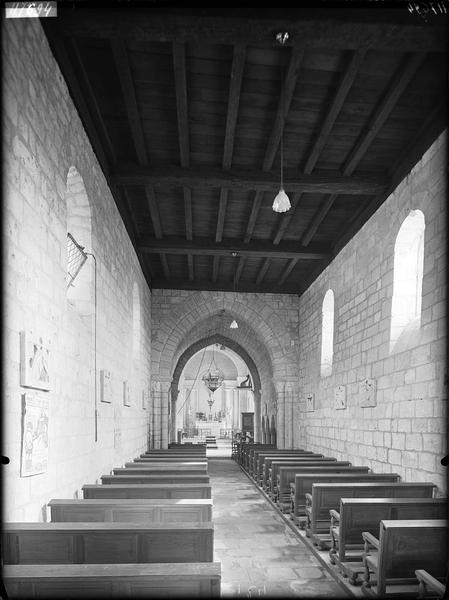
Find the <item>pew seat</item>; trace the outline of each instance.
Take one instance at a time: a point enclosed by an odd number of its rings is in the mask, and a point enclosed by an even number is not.
[[[105,563],[213,562],[213,526],[212,522],[202,523],[156,523],[86,522],[53,522],[49,523],[4,523],[2,532],[3,564],[44,564]]]
[[[211,486],[208,484],[189,484],[183,483],[181,484],[111,484],[107,485],[89,484],[85,484],[82,488],[84,498],[142,498],[173,499],[185,498],[192,499],[202,498],[211,499]]]
[[[123,474],[137,475],[142,474],[157,475],[161,474],[174,475],[207,475],[207,463],[202,464],[198,463],[184,463],[175,462],[171,463],[163,463],[157,464],[151,463],[147,464],[137,463],[132,466],[127,464],[123,467],[114,467],[111,472],[118,475]]]
[[[162,484],[166,485],[167,484],[188,483],[193,484],[210,484],[210,479],[208,474],[180,474],[160,473],[158,474],[154,473],[146,475],[145,474],[131,473],[130,474],[110,475],[105,475],[101,476],[101,482],[106,485],[113,484],[135,484],[144,483]]]
[[[446,586],[442,579],[438,579],[434,577],[429,573],[425,570],[420,569],[415,571],[415,575],[417,578],[419,583],[418,594],[419,598],[433,598],[442,599],[446,591]]]
[[[290,511],[292,520],[301,527],[305,525],[306,494],[311,493],[313,484],[317,483],[372,483],[385,482],[396,483],[400,481],[400,476],[396,473],[352,473],[329,473],[319,473],[295,475],[295,482],[290,484]]]
[[[363,560],[364,570],[362,590],[366,596],[375,598],[402,597],[409,598],[418,596],[419,590],[419,583],[414,571],[418,569],[427,570],[434,578],[442,578],[446,575],[448,554],[447,544],[448,540],[447,530],[448,520],[421,520],[384,520],[380,522],[378,538],[368,532],[363,532],[364,546]]]
[[[58,565],[56,571],[54,565],[4,565],[2,574],[8,598],[44,599],[127,598],[157,598],[220,597],[221,566],[219,562],[211,563],[164,563],[142,564],[74,564]]]
[[[331,509],[330,548],[331,562],[335,564],[343,574],[349,577],[350,583],[356,584],[358,575],[364,571],[362,559],[363,551],[363,543],[362,532],[378,533],[381,520],[428,519],[445,519],[447,512],[447,498],[427,498],[418,497],[414,498],[341,498],[340,513]]]
[[[52,522],[131,522],[154,523],[192,522],[212,522],[212,499],[169,499],[165,500],[157,499],[106,499],[53,499],[48,503]]]
[[[190,462],[204,462],[208,463],[208,459],[204,455],[196,456],[192,456],[184,454],[180,454],[175,456],[171,455],[168,456],[164,455],[141,457],[142,456],[137,457],[131,462],[125,463],[125,466],[137,464],[169,462],[181,462],[185,463]]]

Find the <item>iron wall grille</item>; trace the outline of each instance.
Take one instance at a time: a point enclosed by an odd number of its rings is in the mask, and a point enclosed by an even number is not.
[[[67,253],[68,257],[67,274],[67,288],[72,284],[86,260],[87,260],[87,255],[84,251],[84,247],[78,244],[71,234],[69,232],[67,235]]]

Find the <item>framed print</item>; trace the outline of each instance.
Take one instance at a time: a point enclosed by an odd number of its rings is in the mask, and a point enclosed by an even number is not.
[[[48,344],[44,343],[43,338],[35,334],[31,331],[20,331],[20,386],[49,391],[50,389],[50,383],[49,362],[50,352]]]
[[[346,390],[345,386],[341,385],[340,385],[335,388],[334,393],[334,408],[338,410],[342,409],[346,409]]]
[[[48,446],[49,398],[35,393],[25,393],[23,397],[22,445],[21,468],[21,477],[25,477],[43,473],[47,471],[48,457]]]
[[[366,379],[361,381],[359,385],[360,397],[360,407],[373,407],[377,405],[376,394],[376,381],[373,379]]]
[[[315,410],[314,393],[310,393],[306,395],[305,402],[305,408],[306,412],[312,412]]]
[[[111,375],[110,371],[106,370],[100,370],[100,396],[101,402],[110,403],[112,402],[112,390]]]

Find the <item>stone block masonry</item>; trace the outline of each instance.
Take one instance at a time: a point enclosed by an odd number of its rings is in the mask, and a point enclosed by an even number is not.
[[[299,300],[299,349],[300,388],[302,397],[311,392],[315,394],[315,412],[300,412],[295,429],[295,444],[357,464],[365,464],[377,471],[395,471],[408,481],[432,481],[438,485],[440,494],[446,493],[446,473],[440,461],[447,452],[446,407],[447,403],[446,368],[446,270],[438,267],[438,261],[446,265],[446,176],[441,162],[446,153],[446,132],[437,139],[410,173],[364,226],[344,248]],[[395,352],[389,349],[395,239],[401,225],[411,210],[420,209],[425,218],[423,297],[420,327]],[[321,309],[324,296],[329,287],[334,291],[335,299],[333,368],[330,377],[320,377],[321,325]],[[360,406],[360,382],[366,378],[375,380],[377,387],[377,406],[365,408]],[[334,409],[334,390],[337,385],[345,385],[347,409]],[[346,430],[351,434],[341,450],[335,439],[338,432]]]
[[[47,41],[38,19],[8,19],[3,24],[3,83],[4,99],[2,121],[3,143],[3,188],[5,225],[3,366],[4,382],[2,415],[4,430],[2,453],[11,459],[4,471],[4,520],[37,521],[46,519],[45,505],[52,498],[80,498],[80,487],[86,483],[95,483],[98,477],[147,449],[149,411],[142,408],[142,391],[150,388],[151,297],[136,256],[111,194]],[[49,439],[47,472],[21,478],[22,398],[24,393],[35,393],[49,400]],[[86,278],[90,286],[84,305],[87,309],[80,314],[68,293],[66,284],[68,219],[70,210],[73,224],[81,231],[89,214],[90,242],[86,249],[96,256],[97,294],[96,344],[93,279]],[[20,386],[20,335],[22,330],[31,330],[50,343],[51,390],[46,392]],[[111,371],[111,403],[100,402],[100,370]],[[81,177],[74,190],[70,208],[67,201],[67,177],[72,166]],[[140,334],[138,348],[133,341],[133,322],[139,310]],[[129,382],[131,406],[123,406],[123,381]],[[93,258],[89,257],[79,277],[94,269]],[[138,302],[133,303],[133,286],[137,286]],[[95,397],[98,411],[95,442]]]

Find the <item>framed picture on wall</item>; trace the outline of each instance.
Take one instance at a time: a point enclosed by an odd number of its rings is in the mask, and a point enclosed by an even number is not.
[[[377,402],[376,397],[376,381],[373,379],[366,379],[361,381],[359,385],[360,401],[360,407],[372,407],[376,406]]]
[[[312,393],[308,393],[305,398],[305,408],[306,412],[313,412],[315,409],[315,403],[314,394]]]
[[[129,382],[126,380],[124,381],[123,382],[123,405],[129,407],[131,404],[131,395]]]
[[[107,370],[100,370],[100,396],[101,402],[108,403],[112,403],[112,389],[111,372]]]
[[[49,391],[50,389],[50,377],[49,364],[50,352],[49,345],[44,342],[43,338],[31,331],[20,331],[20,386]]]
[[[346,389],[344,385],[340,385],[335,388],[334,393],[334,408],[337,410],[346,409]]]
[[[49,398],[36,393],[27,393],[22,396],[23,405],[22,438],[21,473],[21,477],[25,477],[40,474],[46,472],[48,463],[48,449],[49,439],[48,435],[49,413]]]

